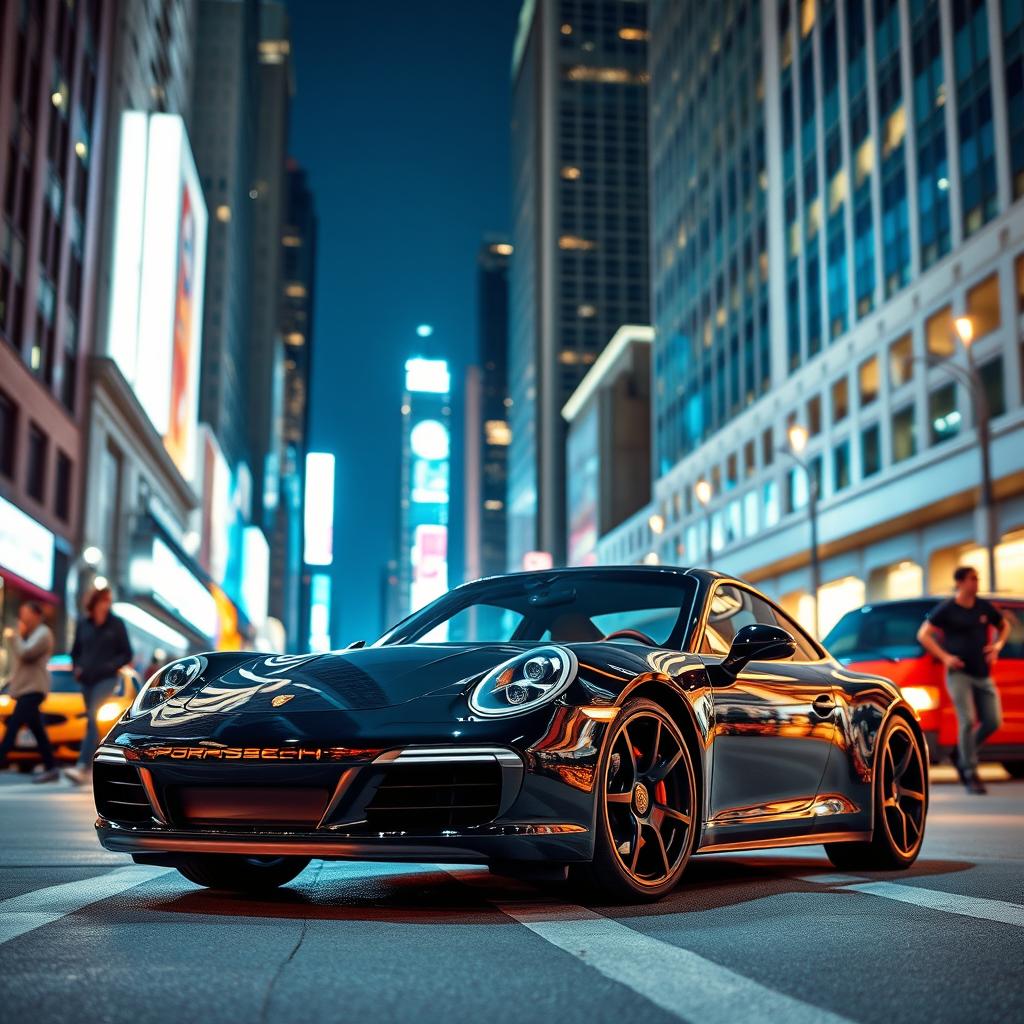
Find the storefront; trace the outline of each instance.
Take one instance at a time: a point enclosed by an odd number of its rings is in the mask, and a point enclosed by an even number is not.
[[[59,596],[66,573],[66,557],[58,557],[57,539],[53,533],[11,502],[0,496],[0,630],[16,629],[19,608],[25,600],[36,599],[47,607],[47,617],[58,638],[63,637],[63,599]],[[7,675],[7,644],[0,646],[0,681]]]

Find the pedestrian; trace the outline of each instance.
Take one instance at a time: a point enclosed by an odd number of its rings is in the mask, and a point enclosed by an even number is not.
[[[91,777],[92,759],[100,739],[97,717],[98,710],[112,695],[117,685],[119,669],[132,661],[132,650],[123,621],[111,612],[112,594],[109,588],[103,587],[91,591],[85,606],[86,613],[78,623],[71,653],[74,674],[82,688],[87,714],[87,727],[77,764],[66,772],[67,777],[76,784],[85,784]]]
[[[953,762],[966,789],[972,794],[984,794],[986,790],[977,773],[979,747],[1001,724],[1000,694],[990,673],[1010,633],[1010,624],[990,602],[978,596],[979,578],[975,568],[963,565],[954,571],[955,595],[933,608],[919,629],[917,637],[922,646],[942,662],[946,669],[946,686],[955,710],[958,724],[958,745],[953,754]]]
[[[20,605],[17,629],[10,638],[13,669],[5,693],[16,700],[14,710],[8,718],[3,739],[0,743],[0,768],[6,767],[8,753],[14,745],[20,729],[26,726],[35,738],[44,770],[31,780],[36,783],[58,782],[60,774],[57,768],[51,744],[43,722],[40,707],[52,687],[47,664],[54,650],[53,634],[44,621],[43,607],[36,601],[30,600]]]

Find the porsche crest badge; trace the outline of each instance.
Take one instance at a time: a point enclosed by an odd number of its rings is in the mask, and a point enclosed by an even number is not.
[[[295,694],[278,694],[273,697],[271,702],[273,707],[280,707],[287,703],[294,698]]]

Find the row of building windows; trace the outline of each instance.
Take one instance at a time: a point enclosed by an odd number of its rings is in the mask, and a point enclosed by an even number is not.
[[[49,437],[40,425],[30,419],[25,428],[27,432],[23,478],[26,494],[41,505],[51,507],[57,518],[64,522],[69,522],[71,510],[72,460],[68,454],[57,447],[51,466]],[[18,474],[17,456],[20,421],[19,410],[12,397],[0,390],[0,475],[13,483]]]

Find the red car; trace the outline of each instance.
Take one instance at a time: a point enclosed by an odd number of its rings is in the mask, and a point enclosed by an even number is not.
[[[918,712],[933,763],[948,758],[957,742],[957,724],[954,710],[944,684],[944,667],[932,656],[924,651],[915,636],[927,613],[942,600],[939,596],[871,603],[844,615],[822,642],[833,656],[855,671],[883,675],[901,688],[904,698]],[[1011,624],[1009,638],[993,672],[1001,700],[1003,724],[979,749],[980,760],[1002,762],[1013,778],[1024,778],[1024,597],[989,597]]]

